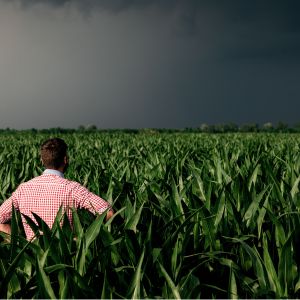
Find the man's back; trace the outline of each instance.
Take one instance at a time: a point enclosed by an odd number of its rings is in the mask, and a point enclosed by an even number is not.
[[[110,204],[98,196],[90,192],[83,186],[76,182],[65,179],[63,174],[67,169],[69,162],[67,154],[67,145],[61,138],[54,138],[46,141],[42,144],[40,150],[41,156],[41,160],[46,169],[42,175],[20,185],[10,198],[5,201],[0,207],[0,231],[11,233],[10,225],[5,224],[11,220],[12,214],[12,207],[20,211],[22,215],[22,219],[27,239],[34,237],[34,234],[23,215],[26,215],[36,222],[32,214],[34,213],[44,220],[50,228],[51,228],[58,212],[61,206],[72,224],[72,208],[83,208],[95,213],[102,213],[109,208],[106,218],[110,218],[113,214]]]
[[[71,208],[84,208],[94,213],[96,212],[101,213],[110,207],[108,203],[98,196],[90,192],[83,186],[76,182],[68,180],[59,175],[49,174],[47,173],[34,178],[27,182],[21,184],[8,200],[1,206],[0,213],[1,217],[5,215],[5,210],[7,210],[7,218],[11,218],[11,205],[12,205],[23,214],[28,216],[33,220],[35,220],[31,213],[33,212],[43,219],[47,224],[51,228],[60,207],[62,207],[64,213],[65,211],[70,221],[72,224],[72,213]],[[28,240],[34,236],[34,234],[30,227],[26,222],[25,218],[22,216],[23,225]],[[1,223],[5,220],[0,220]]]

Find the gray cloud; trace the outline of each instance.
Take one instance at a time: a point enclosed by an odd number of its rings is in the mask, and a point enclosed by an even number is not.
[[[291,123],[298,121],[298,116],[300,89],[296,80],[299,76],[299,22],[295,11],[298,7],[295,1],[289,2],[291,6],[274,1],[271,7],[269,1],[231,1],[226,3],[219,1],[95,1],[90,0],[50,1],[0,1],[0,127],[28,128],[33,127],[76,127],[81,124],[95,124],[100,127],[109,128],[134,127],[181,127],[196,126],[202,123],[243,122],[276,122],[280,120]]]
[[[166,13],[168,13],[178,5],[179,1],[167,0],[162,1],[152,0],[141,0],[143,1],[135,0],[113,0],[115,1],[107,0],[0,0],[3,2],[9,2],[13,1],[23,9],[29,9],[35,6],[48,5],[55,8],[74,7],[84,14],[89,14],[96,10],[101,11],[105,11],[116,14],[125,11],[129,9],[136,9],[140,10],[150,8],[148,7],[157,8]]]

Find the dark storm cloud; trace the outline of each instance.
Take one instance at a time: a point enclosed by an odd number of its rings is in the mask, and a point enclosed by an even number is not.
[[[253,63],[253,61],[261,61],[266,63],[272,61],[275,63],[280,63],[283,61],[289,61],[295,63],[299,63],[300,59],[300,33],[298,37],[288,37],[270,38],[267,40],[262,40],[259,38],[257,38],[255,43],[251,40],[241,42],[233,48],[231,47],[226,49],[223,53],[224,55],[224,59],[228,59],[230,62],[242,60],[247,61],[250,63]]]
[[[0,108],[0,127],[8,120],[16,120],[12,127],[43,127],[66,126],[75,127],[80,124],[93,123],[101,127],[177,127],[196,126],[202,123],[243,122],[276,122],[280,120],[291,123],[298,121],[300,88],[296,79],[300,77],[299,63],[300,53],[300,1],[254,0],[250,1],[176,0],[0,0],[7,12],[0,10],[0,34],[2,41],[0,52],[0,97],[6,101]],[[62,102],[65,108],[56,110]],[[51,118],[47,119],[44,114],[45,110]]]
[[[226,59],[242,59],[251,61],[253,59],[274,60],[278,59],[299,60],[300,56],[300,20],[299,16],[300,10],[300,1],[268,1],[226,1],[226,5],[220,5],[215,8],[223,12],[224,20],[224,30],[222,54]]]
[[[300,22],[299,14],[300,12],[300,1],[290,0],[283,1],[277,0],[267,0],[263,1],[259,0],[246,1],[234,0],[229,1],[211,0],[188,0],[184,1],[178,0],[14,0],[20,3],[22,7],[29,8],[35,5],[46,4],[57,8],[69,6],[75,7],[84,14],[90,14],[97,10],[109,12],[115,14],[133,9],[138,10],[156,9],[158,13],[169,15],[175,12],[177,25],[176,30],[176,34],[187,35],[191,34],[194,35],[200,34],[212,24],[205,24],[208,18],[213,18],[215,22],[215,27],[224,36],[212,36],[212,38],[217,38],[224,41],[225,55],[226,53],[226,41],[227,39],[234,48],[232,54],[236,53],[238,59],[246,55],[258,57],[261,53],[262,57],[269,56],[297,54],[299,46]],[[206,14],[208,15],[207,19],[202,21]]]
[[[175,11],[179,12],[178,20],[180,24],[180,30],[184,30],[184,33],[195,33],[197,26],[197,16],[199,9],[205,8],[206,4],[210,2],[207,0],[203,1],[193,0],[184,1],[176,0],[1,0],[4,1],[14,1],[20,3],[23,9],[28,9],[36,5],[46,4],[47,5],[58,8],[66,7],[70,6],[75,7],[84,15],[89,15],[96,11],[106,11],[113,14],[117,14],[131,9],[140,10],[150,9],[155,9],[160,13],[168,15],[172,14]]]
[[[233,59],[253,59],[280,60],[284,59],[289,60],[300,60],[300,1],[290,0],[285,1],[273,0],[255,0],[246,2],[237,0],[228,1],[200,0],[189,0],[185,1],[175,0],[132,0],[128,1],[124,0],[118,0],[114,1],[106,0],[70,0],[66,3],[73,3],[80,9],[84,11],[91,11],[94,9],[103,9],[115,13],[130,9],[146,9],[150,7],[155,8],[166,14],[170,14],[175,11],[177,12],[177,22],[176,33],[184,36],[201,34],[203,31],[209,29],[203,27],[212,25],[201,20],[206,14],[210,17],[214,18],[216,22],[216,27],[219,32],[214,38],[219,38],[222,54]],[[63,2],[50,0],[48,4],[61,5]],[[227,44],[227,40],[231,43],[229,47]],[[221,20],[218,24],[218,18]]]
[[[175,6],[177,1],[167,0],[162,1],[148,0],[141,0],[143,1],[137,0],[18,0],[24,8],[27,8],[34,5],[43,3],[44,4],[48,4],[55,7],[62,7],[68,5],[74,5],[78,8],[84,11],[90,11],[96,9],[100,9],[107,10],[111,12],[115,12],[115,13],[126,10],[130,8],[144,8],[153,5],[157,5],[166,11]]]
[[[42,3],[57,7],[61,7],[69,5],[73,5],[84,11],[88,11],[98,9],[106,10],[115,13],[130,9],[143,9],[153,7],[158,9],[163,12],[169,14],[175,9],[182,11],[182,16],[186,24],[192,27],[196,27],[198,12],[218,11],[224,15],[228,20],[237,24],[244,22],[248,23],[260,21],[271,24],[275,27],[282,26],[289,30],[300,32],[300,22],[299,18],[300,2],[295,0],[288,0],[284,1],[278,0],[267,0],[263,1],[259,0],[246,1],[234,0],[227,1],[215,0],[188,0],[184,1],[180,0],[1,0],[8,2],[12,1],[19,2],[25,8]]]

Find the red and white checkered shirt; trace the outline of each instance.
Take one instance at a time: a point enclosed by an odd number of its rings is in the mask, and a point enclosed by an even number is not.
[[[31,212],[33,212],[43,219],[47,224],[51,228],[61,205],[64,211],[67,215],[71,224],[72,224],[72,213],[71,208],[84,208],[94,213],[98,212],[100,214],[109,208],[111,208],[110,204],[98,196],[90,192],[83,186],[76,182],[68,180],[58,175],[44,173],[43,175],[34,178],[27,182],[20,184],[19,186],[9,199],[6,200],[0,207],[0,223],[8,222],[11,218],[12,214],[12,204],[15,209],[28,216],[34,221],[35,220]],[[30,227],[26,222],[25,218],[22,216],[23,224],[27,239],[29,240],[34,237],[34,234]]]

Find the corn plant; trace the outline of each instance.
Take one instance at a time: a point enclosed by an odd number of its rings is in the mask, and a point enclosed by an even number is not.
[[[299,297],[300,281],[299,270],[300,260],[298,255],[300,244],[299,234],[300,222],[299,214],[300,200],[299,188],[300,176],[299,134],[199,134],[175,133],[171,134],[81,133],[69,134],[59,134],[69,145],[70,166],[65,176],[71,180],[76,180],[111,203],[117,213],[106,223],[103,215],[94,216],[85,211],[73,211],[73,228],[62,213],[58,212],[56,220],[51,229],[38,215],[26,220],[36,234],[34,241],[28,242],[24,236],[20,213],[15,210],[11,221],[12,234],[9,240],[3,232],[0,247],[0,298],[205,298],[278,298]],[[2,199],[6,199],[19,184],[41,174],[43,169],[40,163],[38,150],[40,143],[51,136],[47,134],[11,133],[0,136],[0,188]]]

